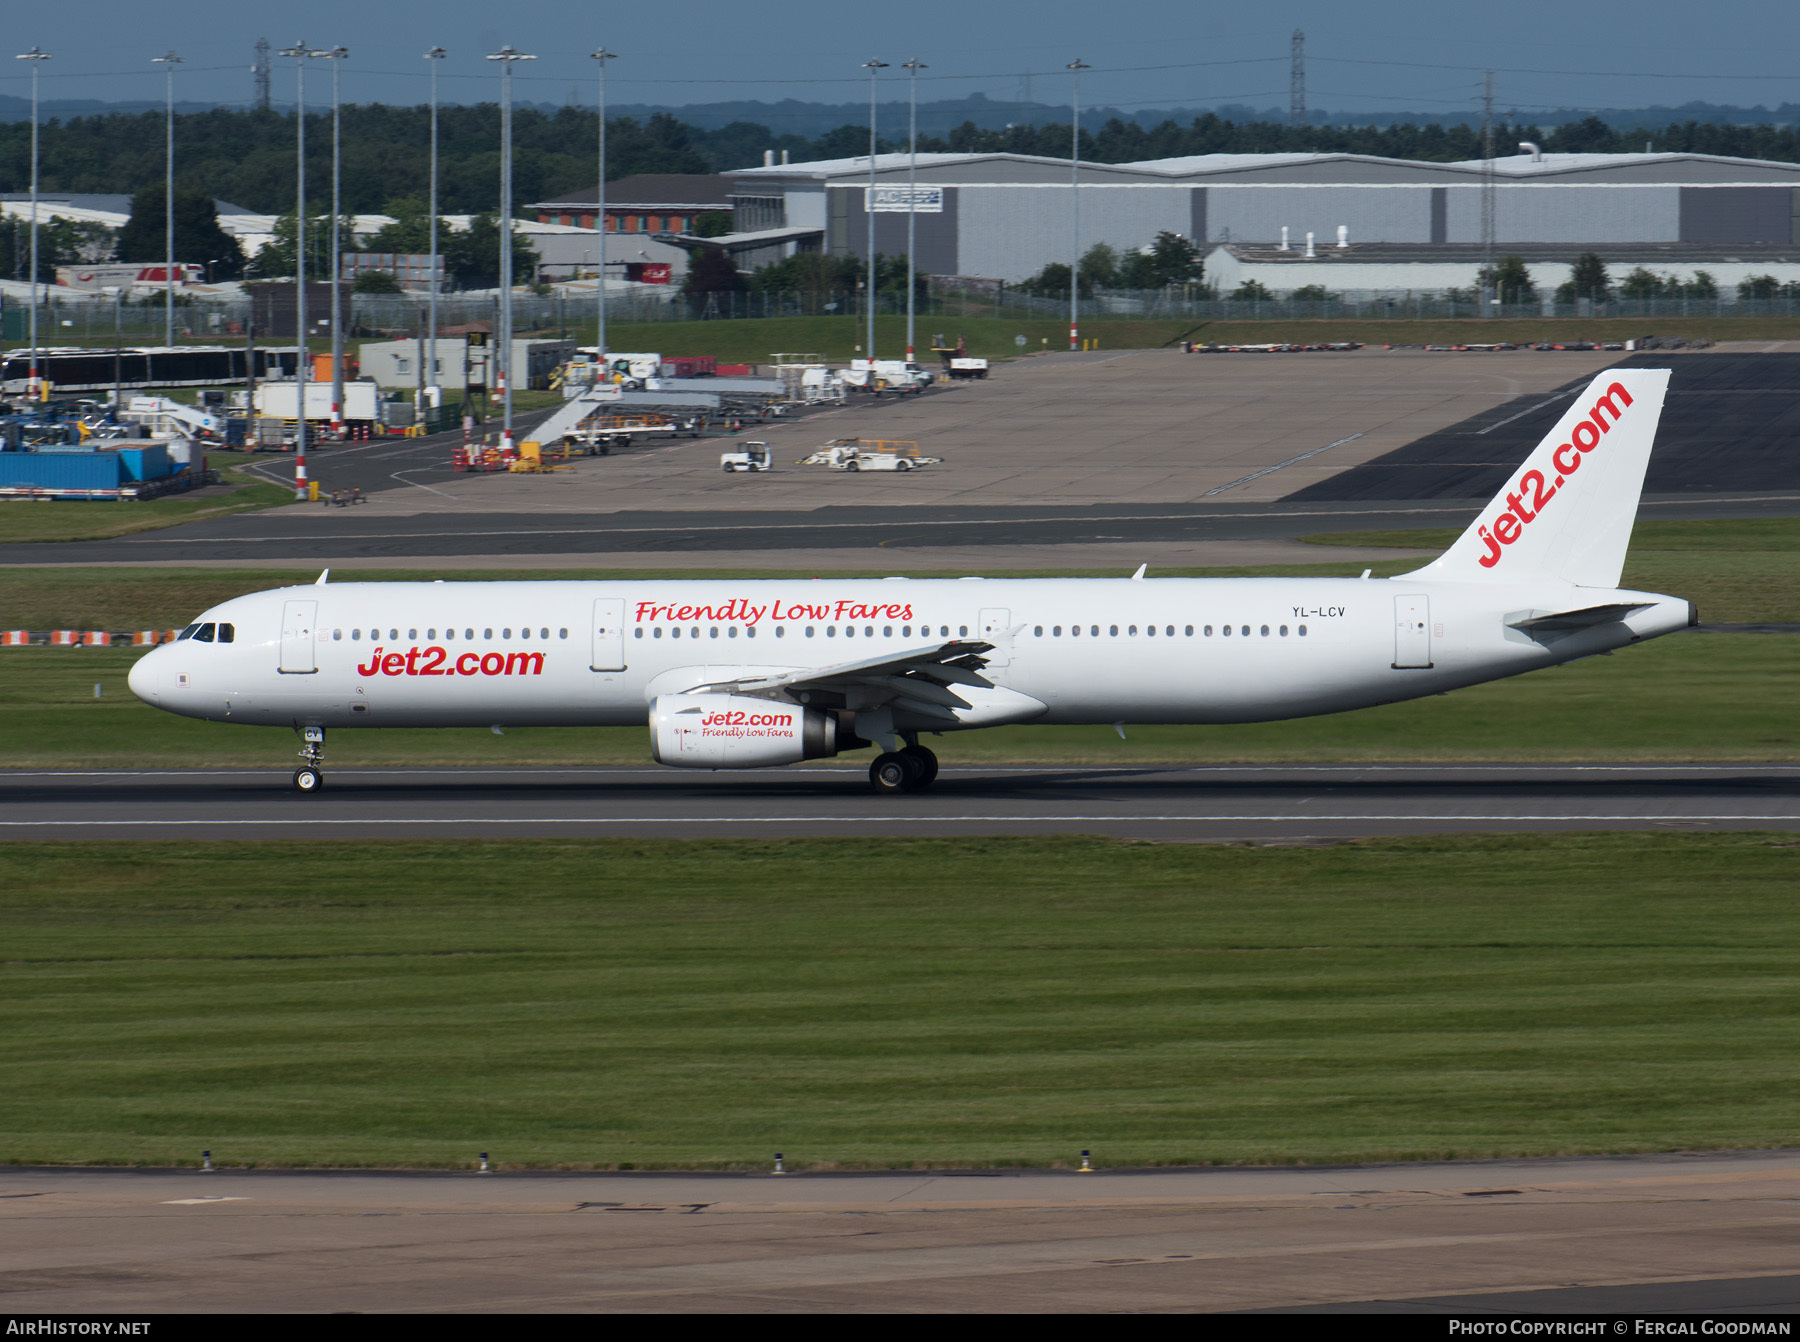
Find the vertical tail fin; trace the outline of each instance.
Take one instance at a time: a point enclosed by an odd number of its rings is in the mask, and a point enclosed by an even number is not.
[[[1458,581],[1500,581],[1548,575],[1579,586],[1615,588],[1619,580],[1670,375],[1668,369],[1627,369],[1601,372],[1465,532],[1441,557],[1412,576]]]

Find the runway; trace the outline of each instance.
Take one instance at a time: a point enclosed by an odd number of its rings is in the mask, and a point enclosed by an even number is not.
[[[866,763],[851,760],[793,769],[693,773],[644,767],[472,769],[330,769],[324,793],[302,798],[291,792],[287,768],[177,771],[17,771],[0,774],[0,839],[341,839],[451,837],[711,837],[1052,835],[1074,833],[1181,842],[1333,840],[1382,835],[1600,830],[1800,830],[1800,768],[1783,765],[1615,765],[947,766],[931,790],[898,798],[877,798],[866,786]]]
[[[1787,1151],[1338,1167],[1119,1171],[894,1171],[862,1175],[453,1173],[9,1169],[0,1174],[0,1235],[8,1309],[15,1313],[310,1312],[853,1312],[872,1313],[1342,1311],[1478,1316],[1541,1313],[1792,1313],[1800,1296],[1792,1255],[1800,1161]]]

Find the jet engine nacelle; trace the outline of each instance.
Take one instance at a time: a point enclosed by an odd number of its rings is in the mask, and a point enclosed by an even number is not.
[[[832,714],[774,700],[722,693],[660,695],[652,702],[650,712],[652,753],[655,761],[666,766],[704,768],[748,768],[790,764],[808,759],[829,757],[838,753],[837,718]]]

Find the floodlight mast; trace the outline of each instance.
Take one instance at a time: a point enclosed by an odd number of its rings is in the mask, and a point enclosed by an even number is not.
[[[174,142],[173,76],[176,64],[184,63],[184,59],[171,49],[164,57],[152,58],[152,63],[165,64],[166,87],[165,244],[166,257],[165,278],[166,343],[171,349],[175,344],[174,292],[175,287],[173,186]]]
[[[313,56],[332,61],[332,212],[330,230],[329,262],[331,275],[332,379],[331,423],[334,434],[342,439],[344,391],[343,362],[344,356],[341,275],[341,116],[340,77],[341,61],[349,55],[348,48],[341,46],[313,52]]]
[[[877,156],[877,118],[876,97],[878,69],[888,68],[888,63],[872,59],[861,66],[870,72],[869,182],[865,203],[867,238],[867,266],[865,279],[866,337],[865,357],[868,361],[868,390],[875,390],[873,366],[875,355],[875,203]]]
[[[1079,266],[1080,262],[1079,231],[1079,86],[1080,71],[1092,68],[1077,59],[1066,66],[1072,73],[1072,101],[1071,196],[1071,248],[1069,301],[1070,305],[1070,328],[1069,347],[1071,351],[1079,350]]]
[[[501,64],[502,100],[501,202],[500,213],[500,260],[501,330],[498,341],[497,362],[503,388],[502,454],[509,457],[513,451],[513,368],[512,265],[513,245],[512,192],[512,67],[517,61],[537,59],[532,55],[520,53],[509,45],[486,57]]]
[[[438,323],[437,306],[439,289],[438,262],[438,83],[439,63],[447,54],[446,49],[436,46],[424,53],[424,59],[430,60],[430,133],[428,294],[429,355],[425,342],[421,340],[420,361],[421,386],[436,385],[438,366],[435,352]],[[423,416],[423,394],[418,413]]]
[[[929,67],[915,58],[902,65],[909,73],[909,160],[908,203],[906,359],[910,364],[915,358],[915,279],[917,131],[916,116],[918,71]]]
[[[295,488],[297,501],[306,501],[308,497],[306,391],[310,378],[310,349],[307,338],[306,269],[306,197],[304,63],[315,53],[303,42],[280,51],[280,56],[296,59],[296,103],[297,167],[295,320],[298,344],[295,374],[296,398],[296,441]]]
[[[606,194],[606,64],[619,54],[601,47],[589,54],[597,63],[598,87],[598,176],[597,201],[594,219],[597,234],[597,315],[595,388],[605,373],[607,348],[606,327],[607,306],[605,285],[607,241]]]
[[[30,354],[27,387],[28,400],[40,400],[38,308],[39,304],[39,224],[38,208],[39,176],[39,69],[41,62],[52,58],[35,45],[31,50],[15,58],[31,62],[31,137],[30,218],[30,303],[29,332]]]

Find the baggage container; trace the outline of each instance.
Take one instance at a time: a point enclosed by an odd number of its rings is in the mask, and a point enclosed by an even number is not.
[[[0,487],[14,490],[54,492],[108,490],[116,490],[121,482],[123,466],[118,452],[54,453],[0,452]]]
[[[115,455],[120,459],[124,479],[139,482],[162,478],[170,475],[173,469],[168,448],[165,444],[155,443],[138,447],[117,449]]]

